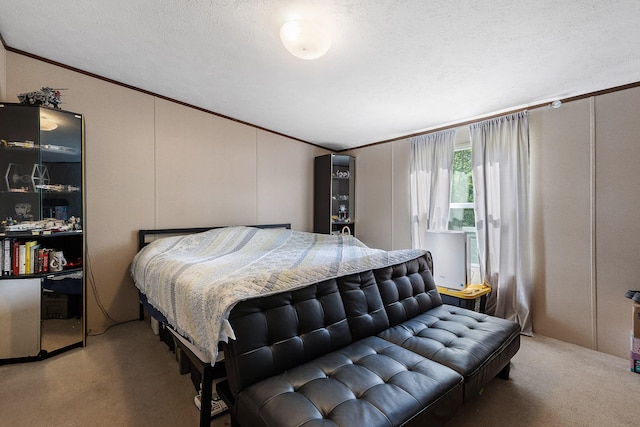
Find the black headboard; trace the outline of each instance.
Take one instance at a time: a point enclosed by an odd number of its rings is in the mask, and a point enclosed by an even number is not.
[[[148,238],[151,237],[157,237],[165,235],[183,235],[197,233],[219,228],[224,228],[229,226],[215,226],[213,227],[180,228],[158,229],[142,229],[138,231],[138,250],[140,250],[150,242]],[[249,225],[249,227],[254,227],[266,229],[269,228],[282,228],[291,229],[291,223],[284,223],[282,224],[273,224],[253,225]]]

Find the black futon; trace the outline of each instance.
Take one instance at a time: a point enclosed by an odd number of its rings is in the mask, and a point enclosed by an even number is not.
[[[329,280],[297,290],[244,301],[233,307],[229,319],[237,338],[223,345],[228,380],[217,384],[217,390],[230,409],[232,424],[243,426],[335,426],[352,427],[442,425],[460,408],[464,401],[474,396],[496,375],[508,379],[510,360],[520,347],[520,329],[517,323],[453,306],[444,305],[432,279],[430,254],[393,266]]]

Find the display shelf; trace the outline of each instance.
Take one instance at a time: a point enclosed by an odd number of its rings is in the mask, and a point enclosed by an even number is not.
[[[23,274],[4,276],[0,276],[0,280],[18,279],[31,278],[49,278],[59,276],[63,276],[72,273],[81,272],[83,271],[82,267],[78,267],[80,268],[75,268],[65,269],[61,271],[55,272],[47,272],[37,273]]]
[[[21,238],[27,238],[36,236],[39,237],[50,237],[57,236],[57,237],[83,234],[83,230],[64,231],[46,230],[32,230],[30,231],[16,231],[0,232],[0,237]]]
[[[315,158],[314,181],[314,232],[330,234],[355,234],[355,159],[349,155],[329,154]]]
[[[82,115],[58,109],[32,105],[0,103],[0,221],[0,295],[7,295],[6,302],[0,305],[0,318],[10,319],[20,313],[21,306],[7,302],[22,295],[17,291],[22,285],[37,286],[37,292],[29,295],[28,305],[34,313],[42,313],[25,328],[6,330],[8,341],[20,343],[22,336],[37,336],[41,346],[36,354],[31,350],[21,350],[21,345],[0,358],[0,364],[36,360],[85,344],[84,270],[83,265],[85,245],[83,228],[84,212],[83,184],[84,168],[84,120]],[[53,315],[70,319],[53,330],[43,326]],[[68,303],[68,312],[61,312],[61,301]]]

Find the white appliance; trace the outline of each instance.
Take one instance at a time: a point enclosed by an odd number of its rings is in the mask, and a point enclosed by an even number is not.
[[[431,252],[433,260],[434,268],[433,276],[436,285],[453,290],[461,290],[465,289],[471,276],[470,265],[470,258],[467,234],[463,231],[441,230],[427,230],[425,239],[426,243],[425,249]]]

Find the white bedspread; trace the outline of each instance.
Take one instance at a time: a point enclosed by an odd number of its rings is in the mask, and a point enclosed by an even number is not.
[[[425,253],[421,250],[386,251],[369,248],[352,236],[335,236],[294,231],[285,229],[261,229],[249,227],[228,227],[190,235],[163,238],[150,243],[135,256],[131,266],[131,273],[136,285],[147,297],[150,303],[164,314],[171,325],[181,334],[190,339],[195,346],[215,361],[219,342],[235,337],[227,319],[232,307],[241,300],[298,288],[327,279],[396,264],[416,258]]]

